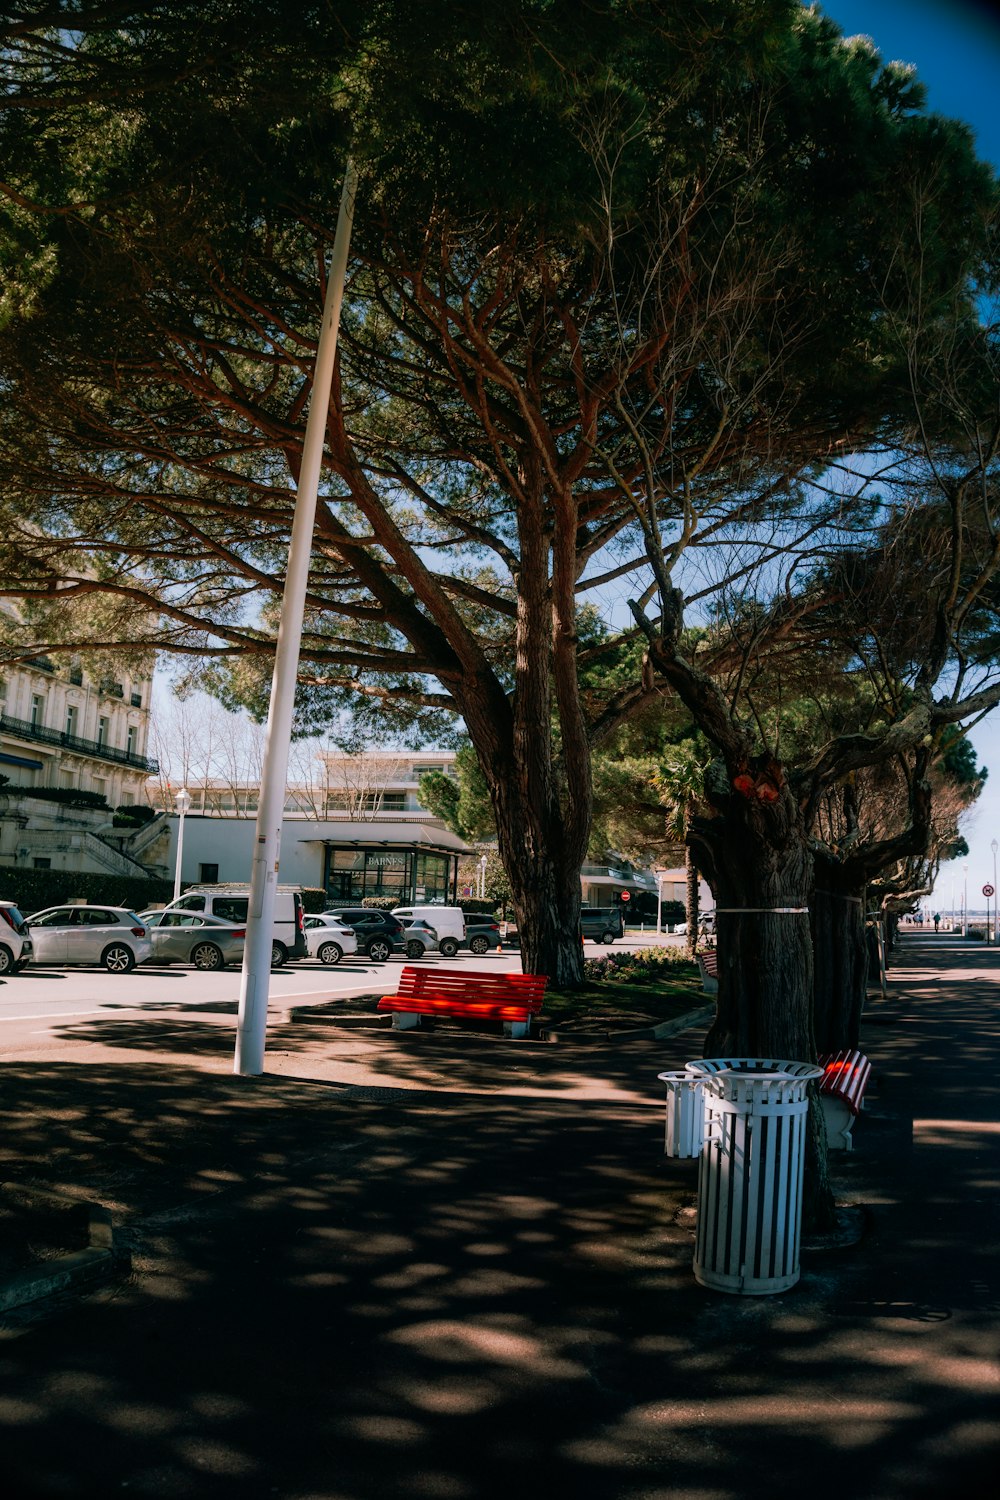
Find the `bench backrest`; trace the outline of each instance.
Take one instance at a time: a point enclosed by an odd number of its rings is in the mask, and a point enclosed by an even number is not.
[[[820,1083],[820,1093],[842,1099],[856,1114],[864,1095],[871,1068],[870,1060],[858,1051],[845,1050],[835,1054],[822,1054],[817,1061],[824,1070],[824,1075]]]
[[[435,967],[404,966],[396,990],[400,996],[416,998],[430,993],[463,1002],[478,1000],[513,1001],[538,1009],[541,1005],[547,983],[547,976],[446,969]]]

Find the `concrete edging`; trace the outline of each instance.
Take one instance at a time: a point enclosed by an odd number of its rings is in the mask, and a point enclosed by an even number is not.
[[[105,1280],[129,1266],[127,1257],[115,1250],[112,1218],[109,1210],[50,1190],[13,1183],[1,1183],[0,1193],[22,1201],[53,1205],[61,1210],[72,1208],[86,1209],[88,1217],[88,1247],[82,1250],[70,1252],[0,1280],[0,1311],[11,1309],[36,1301],[57,1292]]]

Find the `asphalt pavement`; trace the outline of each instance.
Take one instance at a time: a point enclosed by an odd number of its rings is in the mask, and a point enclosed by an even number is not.
[[[834,1158],[837,1195],[867,1226],[855,1246],[804,1250],[800,1283],[779,1297],[744,1298],[703,1290],[691,1275],[696,1164],[663,1159],[663,1098],[655,1075],[702,1053],[700,1028],[663,1040],[515,1042],[449,1027],[394,1035],[376,1027],[297,1022],[272,1028],[263,1077],[233,1078],[231,1031],[193,1013],[162,1029],[136,1015],[66,1018],[54,1050],[5,1062],[0,1077],[0,1179],[53,1188],[109,1209],[132,1273],[95,1293],[66,1295],[0,1316],[0,1494],[33,1497],[282,1497],[286,1500],[508,1500],[512,1492],[613,1500],[751,1500],[777,1492],[874,1500],[992,1493],[998,1458],[1000,954],[956,937],[905,934],[886,1000],[871,1000],[863,1032],[874,1075],[852,1153]]]

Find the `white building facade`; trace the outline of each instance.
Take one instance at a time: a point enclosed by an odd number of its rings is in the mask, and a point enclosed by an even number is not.
[[[150,679],[123,673],[114,678],[95,679],[80,664],[62,668],[44,656],[0,669],[0,775],[6,779],[0,787],[0,864],[43,868],[144,873],[142,865],[114,861],[99,848],[114,808],[147,805],[146,782],[157,765],[148,756]],[[103,796],[106,807],[73,807],[73,793],[90,793],[89,802]]]

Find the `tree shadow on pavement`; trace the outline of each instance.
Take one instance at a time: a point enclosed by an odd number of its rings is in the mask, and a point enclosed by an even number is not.
[[[67,1188],[110,1205],[133,1256],[133,1278],[115,1290],[0,1323],[0,1434],[8,1493],[41,1496],[282,1496],[294,1500],[410,1500],[419,1496],[509,1500],[511,1491],[628,1500],[737,1500],[770,1494],[795,1473],[814,1495],[854,1494],[895,1496],[954,1492],[992,1445],[994,1388],[969,1321],[924,1322],[882,1312],[896,1290],[863,1247],[845,1260],[819,1259],[784,1298],[742,1299],[705,1292],[692,1282],[692,1232],[675,1217],[694,1197],[693,1163],[663,1163],[660,1107],[609,1109],[607,1100],[386,1090],[376,1099],[289,1077],[238,1079],[152,1058],[149,1062],[8,1064],[0,1111],[0,1176]]]

